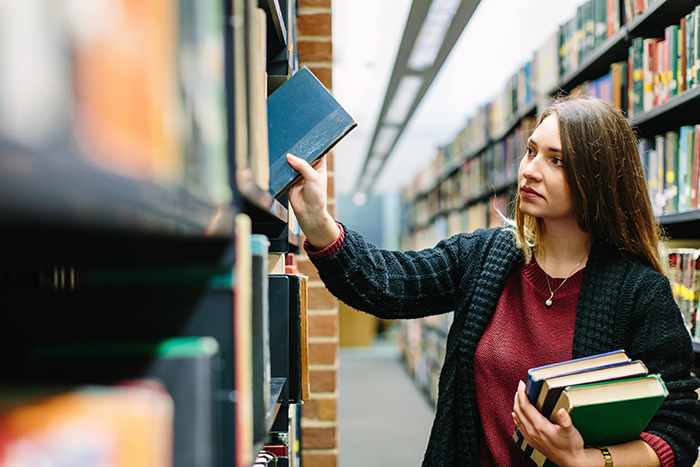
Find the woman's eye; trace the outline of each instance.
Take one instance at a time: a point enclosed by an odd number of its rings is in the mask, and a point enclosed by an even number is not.
[[[554,157],[552,160],[555,166],[559,167],[563,167],[563,160],[562,158]]]
[[[532,156],[534,153],[534,151],[532,147],[526,146],[525,149],[525,156]]]

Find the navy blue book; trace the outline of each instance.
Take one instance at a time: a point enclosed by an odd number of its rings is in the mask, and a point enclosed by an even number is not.
[[[599,368],[631,361],[622,349],[617,350],[557,363],[531,368],[528,372],[525,391],[531,403],[536,406],[544,381],[549,378],[594,370]],[[524,438],[516,427],[513,437],[515,444],[522,448]]]
[[[331,94],[315,76],[304,66],[267,98],[270,175],[270,192],[276,198],[285,192],[301,175],[287,163],[286,155],[290,153],[305,160],[311,164],[316,162],[357,125],[353,118],[345,111]]]

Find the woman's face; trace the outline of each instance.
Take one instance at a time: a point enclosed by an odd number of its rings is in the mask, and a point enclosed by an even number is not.
[[[565,176],[566,164],[562,159],[561,143],[558,117],[554,114],[543,120],[526,143],[526,152],[520,163],[518,180],[520,199],[520,208],[523,213],[530,216],[544,219],[545,221],[566,220],[574,220],[573,213],[573,204],[568,184]]]

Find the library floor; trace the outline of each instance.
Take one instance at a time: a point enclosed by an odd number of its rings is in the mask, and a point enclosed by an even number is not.
[[[423,394],[418,391],[400,359],[399,353],[392,341],[378,339],[372,346],[357,348],[341,348],[340,353],[338,417],[339,421],[339,467],[353,467],[420,466],[427,443],[434,415],[434,409]]]

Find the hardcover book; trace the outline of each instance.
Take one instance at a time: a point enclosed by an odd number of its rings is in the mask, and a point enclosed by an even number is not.
[[[633,440],[639,437],[668,394],[665,384],[659,375],[647,375],[642,377],[568,387],[562,393],[552,412],[552,422],[560,408],[564,408],[570,415],[573,423],[582,436],[586,445],[610,445],[619,444]],[[539,467],[551,467],[556,465],[534,449],[531,457]]]
[[[253,234],[251,238],[252,268],[252,283],[253,287],[252,304],[252,325],[250,330],[252,341],[253,408],[254,418],[254,438],[255,442],[264,441],[266,434],[265,420],[270,406],[271,393],[270,389],[271,377],[271,372],[269,336],[269,303],[268,254],[270,242],[265,235]]]
[[[267,98],[268,110],[268,125],[270,172],[270,193],[277,198],[289,188],[301,175],[287,163],[286,155],[290,153],[305,160],[311,164],[316,162],[357,125],[353,118],[345,111],[325,87],[305,66],[296,73]]]
[[[535,405],[544,416],[550,417],[553,409],[563,391],[568,387],[583,384],[587,384],[618,379],[642,376],[646,375],[648,371],[646,367],[642,362],[637,360],[609,366],[589,371],[553,377],[546,380],[542,386]]]
[[[536,401],[543,383],[547,378],[585,371],[609,365],[627,362],[630,360],[622,349],[614,351],[600,354],[534,368],[529,370],[526,385],[526,392],[533,405]]]
[[[604,353],[580,358],[537,367],[528,370],[528,376],[526,382],[526,393],[531,403],[536,405],[540,392],[544,382],[547,378],[581,372],[630,361],[624,350],[619,349],[614,351]],[[524,449],[524,438],[520,432],[516,427],[513,437],[514,443]]]

